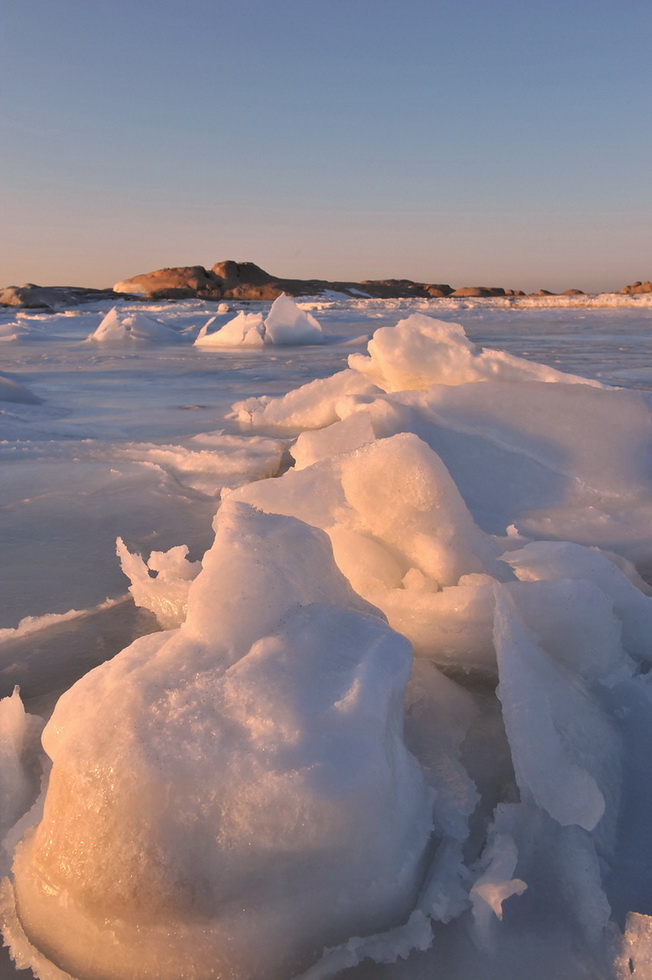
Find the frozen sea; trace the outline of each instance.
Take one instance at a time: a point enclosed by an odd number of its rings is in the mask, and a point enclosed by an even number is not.
[[[307,978],[492,980],[526,973],[533,979],[652,977],[652,846],[652,770],[645,747],[652,734],[651,466],[652,302],[643,297],[527,301],[357,300],[335,297],[298,302],[323,328],[321,344],[208,347],[192,343],[211,316],[219,329],[239,311],[267,316],[269,303],[120,303],[118,318],[144,314],[176,335],[102,342],[91,338],[109,311],[109,302],[50,312],[0,312],[1,373],[13,383],[0,390],[0,683],[0,789],[4,790],[5,875],[24,830],[32,843],[17,850],[18,927],[4,895],[5,937],[18,961],[42,978],[163,977]],[[216,674],[201,695],[223,705],[220,724],[188,711],[175,743],[181,709],[162,706],[160,690],[189,690],[211,667]],[[150,915],[135,939],[115,926],[152,901],[138,877],[171,899],[159,903],[167,947]],[[218,891],[221,859],[243,913],[222,933],[212,919],[233,897]],[[46,731],[45,747],[54,764],[45,816],[33,837],[50,777],[36,738],[41,723],[68,690]],[[203,880],[187,839],[220,841]],[[91,897],[63,874],[75,859],[99,882]],[[133,668],[95,671],[134,641]],[[231,795],[205,797],[192,787],[229,778]],[[135,856],[122,892],[113,874],[134,841]],[[345,723],[315,722],[345,702],[353,705]],[[100,830],[91,818],[100,798],[113,816]],[[161,801],[162,786],[180,798],[174,820]],[[134,791],[143,800],[108,839]],[[149,770],[158,752],[168,761],[160,786]],[[407,382],[431,356],[434,368],[417,387]],[[292,815],[270,819],[280,798],[292,800]],[[318,380],[299,404],[281,397]],[[481,367],[482,349],[513,355]],[[166,566],[144,565],[153,552],[174,554]],[[321,823],[323,855],[304,827]],[[0,977],[19,976],[4,949]],[[99,737],[123,715],[124,736]],[[17,684],[29,721],[8,700]],[[90,772],[112,788],[94,797]],[[142,782],[114,788],[142,765]],[[296,772],[329,773],[296,786]],[[460,323],[469,347],[445,330]],[[251,857],[252,842],[264,838],[264,857]],[[537,365],[576,376],[570,385]],[[233,944],[232,959],[219,960],[220,943]],[[56,773],[72,793],[67,811]],[[115,968],[111,943],[127,951]],[[57,897],[53,913],[40,878]],[[436,337],[422,318],[443,322]],[[417,656],[404,701],[412,648]],[[251,936],[263,952],[250,959]],[[399,341],[391,331],[409,321]]]

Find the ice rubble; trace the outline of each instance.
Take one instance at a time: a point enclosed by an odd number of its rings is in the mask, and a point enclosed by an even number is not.
[[[110,345],[139,344],[158,344],[179,343],[182,339],[178,332],[158,321],[140,312],[123,312],[114,306],[103,318],[96,330],[87,337],[87,342]]]
[[[337,442],[345,430],[348,434],[341,448],[352,449],[370,439],[369,425],[359,421],[360,429],[324,430],[331,422],[344,422],[357,412],[366,412],[376,439],[406,431],[415,433],[442,458],[475,519],[484,529],[501,534],[511,523],[532,537],[565,539],[618,551],[639,563],[652,553],[652,506],[649,490],[652,463],[648,398],[643,393],[609,388],[509,355],[508,370],[503,374],[504,357],[499,352],[481,351],[469,343],[458,325],[439,322],[417,313],[392,328],[380,328],[369,343],[370,356],[351,355],[349,369],[276,398],[251,398],[234,404],[232,417],[240,422],[297,435],[297,461],[300,466],[337,452]],[[323,430],[306,436],[305,429]],[[438,356],[428,350],[428,340]]]
[[[636,801],[652,799],[647,772],[626,764],[649,729],[652,599],[626,555],[651,557],[652,544],[642,519],[650,514],[650,411],[644,395],[606,388],[517,359],[475,349],[457,327],[415,317],[375,333],[367,359],[353,356],[347,370],[277,399],[249,399],[232,407],[241,423],[296,434],[293,470],[224,493],[212,545],[197,576],[182,547],[142,559],[120,550],[135,598],[179,629],[143,637],[64,694],[43,736],[53,767],[43,819],[16,849],[13,887],[4,884],[3,914],[15,957],[55,980],[38,951],[80,980],[122,976],[207,977],[222,969],[239,980],[288,980],[300,971],[313,980],[353,967],[362,980],[393,964],[387,976],[492,980],[526,973],[535,980],[626,977],[629,966],[650,960],[652,900],[631,867],[646,848],[650,815]],[[576,540],[558,539],[571,526]]]
[[[215,347],[286,345],[318,344],[323,342],[323,335],[321,326],[311,314],[300,309],[290,297],[282,293],[273,303],[266,317],[260,312],[240,312],[217,330],[209,333],[209,328],[215,325],[216,317],[212,317],[202,328],[195,341],[196,346],[208,348]]]
[[[164,552],[152,551],[146,562],[139,554],[129,552],[123,540],[117,538],[117,553],[123,573],[130,579],[129,591],[137,606],[150,610],[164,629],[169,629],[179,626],[186,619],[189,587],[201,570],[201,562],[188,560],[189,548],[185,545],[176,546]]]

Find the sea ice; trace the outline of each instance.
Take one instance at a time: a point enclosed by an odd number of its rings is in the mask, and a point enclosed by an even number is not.
[[[300,309],[296,303],[283,292],[273,303],[265,320],[266,342],[276,345],[285,344],[314,344],[323,342],[323,332],[320,324],[311,314]]]
[[[179,626],[186,619],[188,595],[191,583],[201,571],[201,562],[188,561],[188,547],[184,545],[174,547],[165,552],[152,551],[146,563],[140,555],[129,552],[122,539],[117,538],[117,552],[123,573],[130,579],[129,591],[138,607],[149,609],[155,616],[163,629],[171,629]]]
[[[504,555],[504,560],[513,568],[518,578],[525,582],[552,582],[563,579],[590,582],[610,601],[620,626],[623,644],[628,653],[643,663],[652,664],[652,598],[640,589],[646,585],[635,574],[632,582],[632,569],[627,576],[619,565],[617,556],[610,556],[599,551],[569,542],[537,541]],[[597,652],[600,648],[599,642],[593,652],[593,663],[595,667],[602,662],[602,658]],[[592,615],[595,622],[597,610],[594,602],[592,606]],[[602,624],[603,635],[611,631]]]
[[[211,385],[232,386],[194,429],[185,421],[117,441],[75,504],[54,511],[52,486],[68,487],[73,457],[108,453],[107,445],[56,443],[57,467],[43,465],[30,428],[60,395],[51,382],[44,409],[16,409],[17,441],[2,447],[3,461],[14,462],[30,447],[35,458],[9,470],[7,510],[33,558],[49,527],[33,517],[49,513],[51,535],[65,522],[68,541],[57,540],[56,570],[65,546],[77,556],[64,562],[67,575],[104,581],[88,545],[122,489],[123,540],[119,553],[136,602],[155,612],[166,631],[143,636],[67,690],[43,735],[53,768],[39,824],[38,765],[33,725],[15,695],[0,702],[0,780],[6,789],[7,853],[22,836],[0,903],[11,954],[46,980],[98,980],[232,976],[237,980],[287,980],[304,970],[305,980],[351,974],[351,980],[502,980],[506,977],[606,980],[645,973],[649,961],[652,779],[647,752],[652,730],[652,596],[628,557],[648,576],[652,563],[649,394],[615,389],[471,343],[460,326],[427,318],[428,302],[335,300],[310,305],[344,338],[317,351],[240,350],[226,358],[206,358],[184,347],[128,353],[137,384],[158,357],[174,363],[180,382],[174,398],[186,405],[189,364]],[[51,700],[68,662],[60,647],[75,630],[96,662],[102,618],[134,606],[126,599],[99,614],[61,618],[59,647],[40,645],[52,616],[0,634],[8,653],[1,678],[36,675]],[[229,327],[262,348],[270,318],[279,344],[286,328],[307,329],[289,300]],[[146,310],[189,336],[197,329],[197,305],[149,305]],[[350,342],[392,309],[405,316],[396,327],[377,330],[367,350],[340,370]],[[182,515],[208,529],[207,510],[220,492],[215,543],[200,562],[189,562],[207,548]],[[27,347],[6,345],[18,370],[36,371]],[[88,535],[72,534],[72,513],[90,507]],[[317,373],[336,372],[278,397],[268,396]],[[119,363],[126,355],[85,348],[81,355]],[[498,325],[483,306],[475,325]],[[155,512],[145,530],[137,508]],[[46,359],[39,383],[57,367]]]
[[[299,432],[305,429],[320,429],[339,420],[338,405],[350,395],[366,395],[380,394],[380,390],[357,372],[347,369],[324,379],[317,379],[278,398],[267,396],[253,397],[234,403],[229,418],[252,425]]]
[[[178,332],[158,321],[140,312],[123,312],[114,306],[104,317],[95,331],[86,338],[88,342],[111,345],[138,344],[179,343],[182,339]]]
[[[537,804],[562,826],[574,824],[593,832],[605,814],[608,793],[612,822],[617,817],[619,753],[617,739],[608,719],[577,676],[572,677],[560,669],[537,643],[519,616],[510,597],[497,586],[494,636],[500,678],[497,695],[501,702],[507,735],[510,743],[516,778],[523,802]]]
[[[365,375],[383,390],[388,392],[425,389],[435,384],[456,385],[487,381],[515,382],[534,381],[589,384],[601,387],[598,382],[591,382],[501,351],[481,349],[468,339],[462,326],[416,313],[392,326],[377,329],[368,345],[368,355],[354,354],[349,356],[349,366]]]
[[[187,446],[163,444],[131,443],[119,453],[123,458],[155,466],[168,473],[182,486],[196,490],[209,497],[216,498],[225,487],[232,488],[255,480],[273,476],[278,472],[285,447],[283,441],[257,436],[230,435],[218,430],[191,437]]]
[[[30,941],[70,975],[87,978],[213,976],[285,980],[318,959],[323,947],[403,923],[414,906],[424,869],[425,851],[432,829],[432,796],[402,740],[402,695],[410,671],[410,644],[387,627],[376,611],[355,595],[332,562],[327,537],[294,519],[259,513],[238,501],[223,505],[216,522],[216,540],[190,590],[187,620],[179,630],[143,637],[110,662],[91,672],[61,698],[42,739],[53,764],[43,819],[17,848],[14,869],[17,918]]]
[[[3,401],[26,404],[41,404],[43,400],[38,397],[26,386],[10,375],[0,371],[0,401]]]
[[[247,485],[234,492],[235,497],[249,502],[265,511],[291,515],[327,531],[332,541],[336,562],[358,593],[382,609],[391,624],[410,639],[416,651],[442,664],[452,658],[447,636],[449,632],[454,653],[464,660],[495,663],[489,635],[492,603],[485,586],[494,579],[513,578],[509,566],[497,560],[505,544],[479,530],[442,461],[416,435],[402,433],[326,459],[298,471],[290,469],[281,480],[269,480]],[[459,617],[460,604],[467,606],[478,598],[478,588],[486,594],[480,597],[481,639],[474,641],[473,615]],[[448,588],[460,585],[462,578],[475,574],[486,575],[461,591]]]
[[[0,843],[10,828],[34,802],[39,790],[40,771],[34,760],[36,748],[43,724],[40,718],[25,712],[18,689],[16,688],[11,696],[0,699]]]
[[[226,323],[218,330],[209,333],[209,328],[215,324],[216,317],[210,318],[202,328],[194,342],[195,346],[208,348],[217,347],[230,347],[234,346],[261,347],[265,345],[265,333],[264,318],[262,313],[254,313],[240,312]]]
[[[477,352],[459,325],[443,323],[416,313],[393,328],[380,328],[370,342],[371,359],[358,354],[349,358],[350,370],[309,384],[278,398],[256,398],[234,403],[232,419],[292,431],[320,429],[364,411],[377,438],[384,438],[405,430],[416,433],[442,458],[478,525],[499,535],[512,523],[527,536],[572,540],[616,550],[635,560],[652,551],[652,501],[650,497],[652,446],[649,400],[643,393],[610,388],[517,358],[509,360],[509,372],[493,368],[506,363],[500,351]],[[296,445],[299,464],[362,444],[370,437],[362,420],[311,440],[304,433]],[[382,370],[373,368],[376,350],[382,350]],[[369,379],[367,390],[354,378]],[[480,370],[478,364],[495,366]]]
[[[470,895],[473,905],[473,914],[478,932],[484,938],[488,931],[490,922],[494,915],[499,921],[503,919],[503,904],[510,896],[523,894],[527,887],[526,882],[512,877],[516,868],[518,852],[514,841],[509,834],[493,833],[483,855],[485,868],[475,882],[471,890]]]
[[[318,344],[323,342],[323,334],[321,326],[311,314],[300,309],[291,298],[282,293],[273,303],[266,317],[260,312],[241,312],[212,333],[208,331],[215,323],[216,317],[210,318],[202,328],[195,341],[195,345],[201,347],[222,347],[280,345],[295,345]]]

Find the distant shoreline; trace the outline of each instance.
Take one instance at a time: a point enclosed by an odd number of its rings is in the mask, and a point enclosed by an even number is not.
[[[0,308],[48,309],[105,299],[126,299],[150,301],[192,299],[253,301],[272,301],[282,293],[295,297],[327,297],[334,294],[356,299],[405,299],[409,298],[467,300],[489,299],[506,301],[506,305],[521,305],[521,301],[536,300],[538,305],[561,305],[572,300],[572,305],[599,305],[594,298],[602,296],[637,297],[652,293],[652,281],[635,281],[614,292],[588,294],[574,287],[557,294],[544,288],[527,294],[523,290],[494,286],[454,286],[442,283],[424,283],[403,279],[344,281],[293,279],[274,276],[252,262],[238,262],[227,260],[216,264],[209,270],[201,266],[170,267],[135,276],[117,283],[110,289],[63,286],[41,286],[31,283],[0,288]]]

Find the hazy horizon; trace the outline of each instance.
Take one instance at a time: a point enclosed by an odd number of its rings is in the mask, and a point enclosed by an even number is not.
[[[354,280],[388,278],[524,289],[614,291],[637,279],[649,279],[652,208],[648,187],[652,152],[645,125],[652,74],[648,46],[652,8],[639,0],[552,0],[546,6],[517,0],[436,0],[332,0],[317,7],[294,0],[245,0],[238,5],[192,0],[181,8],[170,2],[115,3],[90,7],[81,0],[7,0],[0,39],[3,207],[0,284],[103,286],[165,266],[248,260],[279,276]]]

